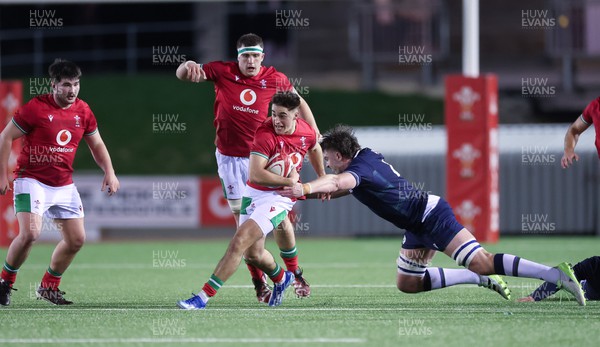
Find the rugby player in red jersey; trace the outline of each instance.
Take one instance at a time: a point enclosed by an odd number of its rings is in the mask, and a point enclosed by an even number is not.
[[[290,92],[274,94],[271,118],[265,121],[258,129],[250,152],[248,180],[244,190],[241,208],[240,224],[225,254],[215,268],[213,273],[200,292],[189,299],[179,301],[178,306],[183,309],[190,310],[204,309],[208,301],[237,269],[243,256],[248,263],[259,268],[266,273],[273,282],[274,286],[268,302],[269,306],[278,306],[282,303],[284,290],[295,280],[295,274],[290,271],[283,271],[275,261],[271,253],[264,248],[265,237],[282,222],[297,200],[281,196],[277,191],[283,186],[293,186],[298,180],[304,156],[308,153],[309,159],[316,173],[324,171],[323,156],[314,128],[302,119],[298,119],[300,98],[297,94]],[[288,157],[293,166],[286,178],[287,165],[283,165],[282,176],[269,171],[269,163],[272,158],[282,158],[285,163]]]
[[[254,34],[245,34],[239,38],[237,44],[238,62],[225,62],[217,61],[199,65],[193,61],[186,61],[177,68],[176,75],[181,80],[195,82],[211,81],[215,84],[214,124],[216,131],[216,155],[218,170],[224,192],[238,226],[243,191],[248,177],[248,166],[251,146],[256,131],[269,114],[269,104],[276,91],[295,91],[287,76],[272,67],[262,66],[264,55],[262,38]],[[296,278],[294,284],[296,295],[300,297],[310,297],[310,286],[303,276],[302,270],[298,265],[298,258],[293,225],[286,216],[274,234],[282,257],[288,270],[294,273]],[[268,303],[271,292],[266,282],[266,277],[260,269],[248,264],[258,301]],[[304,99],[300,97],[299,115],[320,135],[310,108]],[[325,175],[324,171],[318,175]]]
[[[105,172],[101,187],[111,195],[119,191],[119,182],[115,174],[108,151],[99,133],[95,117],[87,103],[77,97],[80,87],[81,69],[73,62],[57,59],[49,68],[52,85],[52,93],[35,97],[18,110],[0,135],[0,193],[5,194],[10,188],[7,169],[12,143],[17,138],[24,138],[22,150],[18,157],[13,190],[15,211],[19,226],[19,235],[14,239],[9,247],[0,277],[0,305],[9,306],[11,291],[19,269],[26,260],[33,244],[40,235],[42,227],[42,215],[53,220],[64,237],[57,245],[52,255],[50,264],[42,279],[36,293],[38,297],[56,305],[72,304],[58,287],[62,276],[85,241],[84,214],[80,197],[72,179],[73,163],[80,140],[84,138],[97,164]]]
[[[573,161],[578,161],[579,157],[575,152],[575,148],[579,138],[579,136],[593,124],[596,132],[595,145],[600,158],[600,97],[590,102],[586,107],[583,112],[571,125],[568,129],[564,141],[564,153],[561,159],[561,165],[563,168],[567,168],[575,162]]]

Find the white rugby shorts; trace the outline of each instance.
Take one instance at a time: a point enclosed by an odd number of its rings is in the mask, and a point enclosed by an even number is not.
[[[76,187],[73,183],[65,186],[55,187],[46,185],[32,178],[17,178],[14,182],[14,205],[15,213],[22,212],[29,212],[54,219],[67,219],[84,218],[84,213],[81,199]]]
[[[260,227],[264,235],[266,235],[279,225],[286,217],[288,213],[296,203],[289,198],[281,196],[275,191],[265,191],[259,190],[246,186],[242,200],[240,216],[240,226],[249,219],[254,220]]]
[[[241,199],[244,188],[248,179],[248,174],[249,158],[245,157],[234,157],[221,154],[217,149],[215,152],[218,168],[218,174],[220,178],[224,193],[225,198],[229,200],[234,200]]]

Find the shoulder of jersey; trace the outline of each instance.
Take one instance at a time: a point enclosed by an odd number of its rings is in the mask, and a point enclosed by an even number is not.
[[[262,77],[264,77],[274,75],[278,75],[282,77],[284,76],[284,74],[278,71],[272,66],[263,66],[264,70],[264,72],[262,72]]]

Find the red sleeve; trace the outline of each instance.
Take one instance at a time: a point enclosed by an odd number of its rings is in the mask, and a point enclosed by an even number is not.
[[[308,125],[310,129],[313,136],[312,137],[312,146],[310,147],[311,149],[315,147],[318,142],[316,131],[316,130],[309,125]]]
[[[84,134],[85,135],[87,136],[92,135],[96,133],[98,129],[97,122],[95,116],[91,110],[92,109],[88,109],[88,112]]]
[[[29,102],[16,111],[13,117],[12,121],[24,134],[28,134],[34,127],[32,123],[33,117],[31,116],[33,113],[31,102]]]
[[[264,157],[267,159],[269,159],[276,145],[274,135],[268,128],[261,126],[257,130],[255,134],[253,144],[251,150],[251,154],[256,154]]]
[[[222,62],[214,61],[216,62],[211,62],[204,64],[202,64],[202,68],[206,75],[206,79],[210,81],[216,81],[224,68],[224,63]]]
[[[588,124],[592,124],[595,117],[596,119],[600,114],[600,98],[597,98],[588,104],[584,110],[581,116],[583,121]]]
[[[313,149],[317,143],[318,142],[317,137],[316,130],[309,125],[306,121],[302,119],[303,123],[306,128],[306,130],[310,135],[309,139],[308,146],[309,149]]]

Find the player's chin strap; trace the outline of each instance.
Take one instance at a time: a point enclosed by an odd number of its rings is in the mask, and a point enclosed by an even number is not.
[[[458,247],[456,249],[452,254],[452,258],[456,261],[459,266],[463,266],[468,268],[470,263],[474,257],[478,252],[483,250],[480,245],[474,238],[465,242]]]
[[[228,203],[233,214],[239,214],[241,210],[242,199],[233,199],[231,200],[227,200]]]

